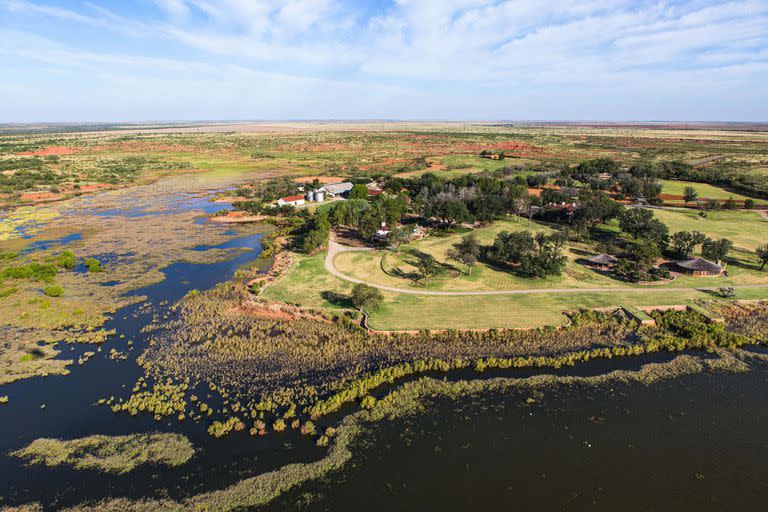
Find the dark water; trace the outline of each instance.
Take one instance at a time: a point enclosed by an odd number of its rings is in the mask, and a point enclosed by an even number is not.
[[[648,386],[618,385],[593,389],[573,388],[547,392],[532,405],[526,404],[527,393],[496,394],[459,402],[438,399],[423,415],[374,425],[356,447],[355,466],[282,496],[268,510],[386,511],[399,510],[519,510],[682,511],[765,510],[768,499],[768,439],[765,432],[768,425],[768,371],[763,368],[746,374],[689,376]]]

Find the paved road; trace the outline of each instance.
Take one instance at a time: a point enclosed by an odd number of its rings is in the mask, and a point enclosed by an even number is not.
[[[440,291],[405,289],[381,285],[364,281],[344,274],[335,268],[333,261],[336,255],[343,252],[364,251],[371,251],[371,248],[359,248],[344,246],[332,239],[329,242],[328,250],[325,260],[325,267],[328,272],[341,279],[355,284],[363,283],[381,290],[413,295],[448,296],[478,296],[503,295],[552,294],[602,292],[630,292],[653,291],[663,292],[698,291],[717,291],[719,287],[626,287],[565,288],[551,288],[508,290],[462,291]],[[759,285],[732,286],[735,289],[768,288],[768,283]]]

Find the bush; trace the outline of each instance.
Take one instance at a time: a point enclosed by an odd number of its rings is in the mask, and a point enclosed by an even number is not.
[[[89,272],[102,272],[103,270],[100,261],[95,258],[88,257],[90,258],[85,258],[84,262],[86,267]]]
[[[44,288],[44,293],[46,296],[53,297],[59,297],[64,295],[64,291],[62,287],[54,285],[52,285]]]

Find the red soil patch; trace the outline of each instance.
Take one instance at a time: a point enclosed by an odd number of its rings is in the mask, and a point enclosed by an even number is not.
[[[545,185],[541,188],[528,188],[528,194],[534,196],[539,197],[542,195],[542,191],[545,189],[560,190],[561,187],[556,185]]]
[[[517,141],[508,141],[490,144],[467,144],[456,146],[456,148],[464,151],[477,152],[484,150],[498,150],[515,156],[528,157],[541,156],[545,154],[545,150],[543,147],[535,146],[525,142]]]
[[[42,149],[37,150],[33,151],[28,151],[16,153],[17,156],[40,156],[63,155],[74,154],[77,150],[75,148],[63,146],[50,146]]]
[[[102,183],[92,184],[80,185],[80,189],[76,189],[72,187],[67,187],[67,191],[71,191],[90,192],[104,189],[111,188],[111,185]]]
[[[222,196],[217,198],[212,202],[217,203],[229,203],[249,201],[250,199],[245,197],[239,196]]]
[[[321,184],[329,184],[343,182],[344,178],[332,176],[303,176],[292,179],[296,183],[310,183],[317,179]]]
[[[245,223],[261,221],[267,217],[259,215],[250,215],[245,212],[239,211],[233,211],[228,213],[225,215],[221,215],[210,217],[209,220],[213,222],[222,223]]]
[[[51,192],[41,192],[37,193],[27,193],[20,196],[20,201],[42,201],[58,199],[62,195]]]

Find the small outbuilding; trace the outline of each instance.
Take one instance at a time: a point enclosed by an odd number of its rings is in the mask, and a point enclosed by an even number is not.
[[[676,262],[676,266],[680,272],[694,276],[719,276],[724,270],[722,266],[702,258],[696,258],[692,259],[686,260]]]
[[[289,196],[278,199],[277,203],[279,207],[280,206],[288,205],[295,206],[299,206],[305,204],[305,195],[292,195],[294,196]]]
[[[596,268],[603,270],[607,270],[611,269],[615,267],[619,260],[614,256],[606,254],[601,254],[594,256],[588,260],[591,265]]]

